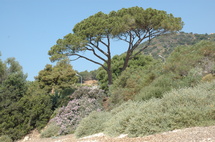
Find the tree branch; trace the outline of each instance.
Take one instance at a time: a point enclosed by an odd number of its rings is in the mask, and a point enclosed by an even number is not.
[[[90,49],[86,47],[85,46],[86,50],[91,51],[92,51],[95,56],[105,62],[107,62],[105,59],[98,55],[92,47],[90,48],[92,49]]]
[[[93,44],[91,40],[90,43],[90,44],[103,54],[106,56],[108,56],[108,54],[100,48],[99,49],[98,45],[95,45],[94,42]]]
[[[68,53],[64,55],[69,56],[78,56],[78,58],[82,58],[94,63],[101,66],[105,69],[107,70],[107,67],[106,67],[102,64],[98,62],[86,57],[79,54],[73,53],[70,54]],[[76,59],[77,59],[77,58],[76,57]]]

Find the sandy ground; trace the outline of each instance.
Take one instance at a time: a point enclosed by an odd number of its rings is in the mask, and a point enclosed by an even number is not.
[[[196,127],[183,129],[171,131],[153,135],[142,137],[133,138],[129,138],[125,135],[121,135],[118,137],[111,138],[101,133],[78,139],[77,140],[73,134],[57,137],[49,138],[40,138],[40,134],[36,131],[34,131],[23,139],[16,142],[215,142],[215,126],[211,126],[209,127]]]

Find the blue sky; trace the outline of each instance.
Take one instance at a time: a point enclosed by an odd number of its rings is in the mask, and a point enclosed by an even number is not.
[[[142,7],[146,9],[150,7],[155,9],[167,11],[167,13],[171,13],[176,17],[181,17],[185,24],[182,31],[203,34],[208,33],[215,33],[215,0],[75,0],[77,1],[69,0],[0,0],[0,51],[2,55],[0,59],[5,60],[10,57],[15,57],[22,67],[24,72],[28,74],[28,80],[34,81],[34,76],[37,76],[39,71],[43,69],[46,64],[50,64],[48,53],[49,49],[55,44],[57,39],[61,38],[72,31],[75,24],[88,17],[100,11],[107,13],[114,10],[136,6]],[[78,60],[71,63],[74,69],[80,72],[86,70],[91,71],[100,67],[88,61],[82,60]],[[114,50],[114,54],[120,54],[125,51],[126,48],[117,48],[120,50]],[[123,44],[115,43],[114,46],[123,46]]]

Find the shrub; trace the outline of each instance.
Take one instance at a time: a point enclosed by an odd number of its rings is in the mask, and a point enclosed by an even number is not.
[[[0,137],[0,141],[3,142],[13,142],[13,140],[7,135],[3,135]]]
[[[146,86],[143,87],[139,93],[135,96],[135,100],[148,100],[152,98],[162,98],[163,94],[166,92],[171,90],[171,89],[176,87],[176,83],[177,84],[180,82],[176,82],[174,79],[174,74],[169,74],[167,75],[161,75],[154,80],[150,85]]]
[[[108,112],[93,112],[89,114],[90,115],[81,120],[80,125],[79,123],[78,127],[75,132],[76,137],[81,137],[94,134],[101,132],[105,129],[104,121],[105,123],[111,116],[112,115]]]
[[[207,125],[215,122],[215,108],[214,110],[215,102],[215,81],[209,83],[201,84],[195,87],[173,90],[171,92],[167,93],[160,99],[153,99],[146,101],[138,102],[130,101],[116,108],[111,111],[112,116],[105,124],[106,128],[105,128],[104,132],[110,135],[118,135],[122,133],[126,133],[130,136],[142,136],[181,128],[203,125]]]
[[[57,136],[60,134],[58,133],[60,129],[61,128],[54,123],[52,123],[48,125],[47,128],[46,128],[41,132],[41,136],[42,138],[46,138],[50,137]]]
[[[120,105],[120,104],[129,100],[133,100],[138,93],[143,89],[142,88],[147,86],[150,85],[157,76],[158,72],[161,72],[156,68],[159,68],[161,66],[160,62],[156,62],[158,63],[155,63],[150,66],[143,68],[144,67],[134,68],[128,68],[124,71],[122,73],[114,82],[111,86],[109,91],[110,99],[111,106]],[[153,70],[155,71],[150,71]]]
[[[90,112],[95,111],[101,111],[102,107],[99,104],[95,99],[91,99],[86,97],[83,97],[79,99],[75,99],[69,102],[67,106],[61,108],[59,112],[51,121],[52,122],[56,122],[56,124],[60,127],[60,131],[59,134],[64,134],[73,133],[81,120],[83,118],[88,115],[89,115]]]
[[[126,127],[129,125],[129,121],[133,116],[134,118],[136,114],[135,110],[138,108],[139,104],[140,103],[136,102],[129,101],[116,108],[111,111],[112,117],[107,121],[103,124],[106,126],[104,132],[108,134],[108,135],[115,136],[122,134],[126,133],[125,132]]]
[[[100,90],[102,89],[86,86],[82,86],[78,88],[70,97],[72,99],[80,99],[80,98],[85,96],[89,98],[95,99],[101,104],[103,103],[103,99],[106,97],[106,93],[105,95],[104,90]]]
[[[135,97],[135,100],[139,101],[140,100],[148,100],[152,98],[162,98],[164,93],[165,93],[174,89],[185,87],[193,87],[198,84],[201,80],[202,72],[202,70],[203,69],[195,67],[197,68],[191,68],[193,69],[189,70],[186,76],[181,76],[177,74],[173,73],[165,73],[161,75],[160,75],[152,81],[152,83],[147,86],[142,87],[142,88],[139,92]]]
[[[59,133],[60,135],[63,134],[73,133],[81,120],[82,119],[88,115],[93,111],[100,111],[103,109],[102,106],[102,99],[104,95],[103,91],[99,89],[87,87],[81,87],[72,94],[71,99],[74,99],[68,102],[67,106],[65,106],[59,109],[57,115],[49,122],[55,122],[57,126],[61,127],[60,128]]]

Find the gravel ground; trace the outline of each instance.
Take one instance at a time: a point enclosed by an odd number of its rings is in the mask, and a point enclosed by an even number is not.
[[[197,127],[182,129],[171,131],[153,135],[145,136],[146,137],[129,138],[125,135],[121,135],[118,137],[113,138],[106,136],[105,135],[101,133],[94,135],[86,137],[80,139],[76,139],[74,135],[67,135],[54,138],[40,138],[39,132],[35,131],[34,131],[23,139],[16,142],[215,142],[215,126],[210,126],[208,127]]]

